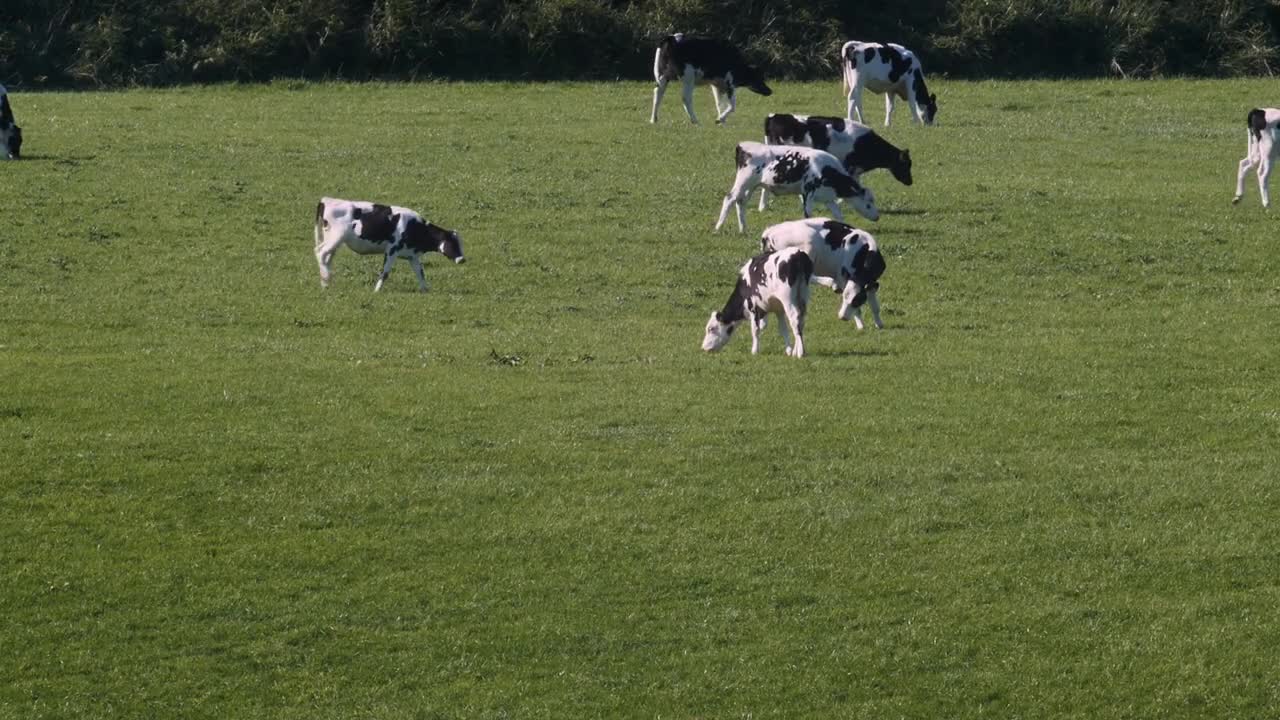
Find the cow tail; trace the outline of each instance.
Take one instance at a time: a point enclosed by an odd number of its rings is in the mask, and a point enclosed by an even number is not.
[[[323,230],[325,203],[321,200],[317,206],[314,233],[315,245],[318,249],[323,241]]]

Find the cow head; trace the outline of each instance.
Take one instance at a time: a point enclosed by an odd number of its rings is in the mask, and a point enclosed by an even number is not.
[[[726,322],[722,320],[719,312],[713,312],[706,324],[702,349],[708,352],[714,352],[724,347],[729,342],[737,323]]]
[[[851,275],[848,268],[842,271],[845,275],[846,282],[839,314],[840,319],[846,321],[852,318],[854,312],[866,302],[868,292],[875,292],[879,286],[879,279],[887,267],[882,254],[878,249],[870,249],[856,255]]]
[[[748,88],[754,92],[763,96],[768,96],[772,94],[772,91],[765,82],[763,73],[758,69],[744,64],[734,72],[734,80],[737,85]]]
[[[938,107],[936,94],[929,94],[921,104],[921,108],[923,115],[923,121],[925,125],[933,125],[938,111]]]
[[[911,172],[912,162],[909,151],[904,149],[897,156],[890,167],[890,170],[895,179],[904,185],[908,186],[912,185],[913,181]]]
[[[440,241],[439,250],[442,255],[458,264],[465,262],[460,235],[457,231],[448,231]]]
[[[874,196],[871,190],[846,173],[832,167],[824,167],[821,174],[823,184],[829,187],[848,205],[853,208],[860,214],[870,220],[875,221],[879,219],[879,212],[875,205]]]
[[[0,131],[0,139],[3,139],[5,158],[13,160],[20,159],[21,148],[23,141],[21,128],[17,125],[13,125],[4,131]]]

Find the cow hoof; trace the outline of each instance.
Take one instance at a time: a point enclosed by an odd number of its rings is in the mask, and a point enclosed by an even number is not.
[[[1232,201],[1231,201],[1233,205],[1238,204],[1243,196],[1236,195],[1238,196],[1233,197]]]

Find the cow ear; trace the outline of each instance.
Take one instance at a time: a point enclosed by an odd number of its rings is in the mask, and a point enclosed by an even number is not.
[[[930,102],[932,103],[936,103],[936,94],[931,94],[929,98]]]

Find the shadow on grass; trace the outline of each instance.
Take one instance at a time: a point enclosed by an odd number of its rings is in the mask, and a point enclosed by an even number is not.
[[[883,350],[850,350],[828,351],[810,351],[806,349],[806,357],[810,356],[814,357],[831,358],[862,357],[889,357],[895,355],[895,353]]]

